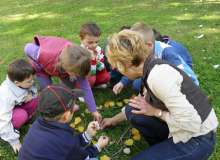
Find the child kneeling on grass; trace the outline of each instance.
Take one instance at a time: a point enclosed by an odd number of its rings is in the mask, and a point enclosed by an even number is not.
[[[37,95],[37,89],[32,86],[33,84],[34,70],[30,64],[26,61],[22,59],[18,59],[9,64],[7,73],[7,77],[5,81],[1,84],[0,89],[0,137],[11,145],[15,153],[17,153],[21,146],[19,139],[19,131],[15,130],[21,128],[21,126],[31,118],[36,108],[38,100]]]
[[[81,134],[74,133],[74,129],[71,128],[68,124],[71,120],[76,109],[75,99],[80,96],[82,96],[82,92],[78,90],[71,90],[63,86],[59,85],[48,85],[42,92],[40,96],[39,101],[38,110],[41,116],[35,121],[25,137],[21,150],[20,149],[18,160],[25,160],[29,159],[34,160],[44,159],[57,160],[86,160],[95,159],[100,151],[108,144],[109,138],[101,135],[96,145],[88,145],[99,128],[98,122],[96,121],[90,122],[85,132]]]
[[[91,63],[91,74],[88,78],[91,87],[97,86],[96,87],[102,88],[106,88],[107,86],[107,84],[110,80],[110,75],[106,69],[106,67],[104,61],[104,52],[99,45],[99,40],[101,35],[101,31],[97,24],[93,22],[88,22],[84,24],[83,24],[80,29],[80,36],[81,46],[85,48],[89,51],[90,51],[92,56]]]

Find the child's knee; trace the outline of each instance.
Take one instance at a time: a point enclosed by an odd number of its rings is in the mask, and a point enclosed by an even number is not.
[[[22,127],[21,126],[28,120],[28,113],[23,109],[15,109],[13,112],[12,119],[12,123],[14,127],[14,128],[18,129]]]

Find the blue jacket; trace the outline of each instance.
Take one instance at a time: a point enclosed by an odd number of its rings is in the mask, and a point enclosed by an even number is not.
[[[154,54],[155,58],[157,58],[165,60],[169,63],[175,66],[176,66],[184,71],[193,81],[196,85],[199,85],[199,82],[194,72],[191,68],[184,60],[179,54],[175,48],[165,43],[159,41],[155,41],[154,50]],[[123,76],[121,80],[124,86],[128,85],[129,81],[130,82],[128,78],[125,76]]]
[[[175,41],[170,39],[167,43],[169,45],[173,47],[174,47],[174,48],[178,54],[182,57],[185,62],[192,68],[192,58],[190,54],[186,48],[181,44]]]
[[[98,149],[94,146],[86,146],[90,143],[87,137],[86,139],[85,133],[76,135],[71,127],[67,124],[51,121],[49,122],[40,117],[32,125],[24,139],[24,141],[19,153],[18,158],[20,160],[40,160],[38,159],[45,160],[85,160],[86,158],[97,157],[98,153]]]

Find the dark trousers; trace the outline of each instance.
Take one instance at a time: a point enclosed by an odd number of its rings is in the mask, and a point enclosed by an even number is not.
[[[133,160],[207,160],[210,155],[213,152],[216,140],[214,131],[208,133],[208,134],[193,138],[191,138],[188,142],[184,143],[180,142],[176,144],[174,143],[172,138],[168,138],[169,130],[167,124],[159,119],[153,117],[141,115],[136,115],[131,112],[132,108],[128,105],[125,110],[127,119],[129,120],[134,127],[138,129],[145,140],[149,143],[150,147],[144,150],[135,156],[130,159]]]

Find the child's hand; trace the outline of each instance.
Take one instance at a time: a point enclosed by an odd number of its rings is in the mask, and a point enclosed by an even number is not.
[[[99,131],[100,129],[100,127],[98,122],[97,121],[94,121],[90,122],[87,128],[86,133],[89,134],[90,137],[94,137],[96,134],[98,129]]]
[[[19,143],[11,145],[15,154],[17,154],[19,151],[21,147],[21,143],[19,141]]]
[[[102,119],[102,117],[100,113],[96,111],[97,112],[92,112],[92,114],[95,120],[99,122],[100,123]]]
[[[114,84],[113,91],[116,95],[120,93],[124,87],[123,83],[119,82],[115,85]]]
[[[109,141],[109,137],[105,136],[101,136],[98,140],[98,142],[97,143],[100,148],[101,149],[102,149],[107,146],[107,145]]]

